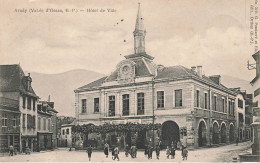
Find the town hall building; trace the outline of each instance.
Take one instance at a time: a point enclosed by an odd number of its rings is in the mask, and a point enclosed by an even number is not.
[[[118,63],[115,71],[109,75],[79,88],[75,90],[75,107],[76,121],[78,125],[87,124],[101,125],[107,123],[114,124],[139,123],[144,124],[157,123],[161,123],[161,128],[156,132],[154,137],[155,141],[162,143],[163,147],[179,141],[186,146],[190,147],[209,146],[215,144],[235,142],[237,135],[235,114],[236,110],[235,105],[236,93],[221,84],[221,77],[218,75],[206,77],[202,72],[202,66],[187,68],[180,65],[167,67],[153,63],[154,57],[146,53],[145,46],[145,41],[146,31],[143,24],[144,20],[141,14],[139,5],[134,34],[134,54],[126,55],[124,60]],[[148,133],[138,133],[141,144],[143,139],[148,139],[152,136]]]

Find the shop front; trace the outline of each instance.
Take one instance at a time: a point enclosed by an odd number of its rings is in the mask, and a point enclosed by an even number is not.
[[[52,150],[53,148],[52,137],[53,133],[51,132],[37,132],[37,137],[38,151],[47,150]]]

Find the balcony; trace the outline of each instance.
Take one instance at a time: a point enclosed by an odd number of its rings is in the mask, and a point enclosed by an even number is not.
[[[108,116],[110,117],[115,116],[115,111],[113,111],[109,110]]]
[[[20,130],[19,126],[5,126],[7,127],[2,127],[2,133],[19,133],[20,131]]]
[[[194,108],[195,114],[196,116],[201,117],[209,117],[210,115],[210,110],[206,109],[196,108]]]
[[[8,98],[0,97],[0,104],[12,107],[19,107],[19,101],[17,100],[10,99]]]
[[[218,112],[214,111],[212,111],[212,117],[218,119],[227,119],[227,113]]]

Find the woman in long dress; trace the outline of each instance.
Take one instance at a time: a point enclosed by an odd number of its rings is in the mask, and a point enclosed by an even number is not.
[[[104,153],[106,156],[107,158],[109,154],[109,145],[106,143],[104,146]]]

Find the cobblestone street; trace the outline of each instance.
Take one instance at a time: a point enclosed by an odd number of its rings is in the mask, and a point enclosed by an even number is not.
[[[184,162],[231,162],[233,157],[238,157],[238,153],[248,152],[250,151],[251,141],[241,143],[237,146],[234,144],[223,146],[211,148],[203,148],[189,151],[188,160]],[[88,162],[87,152],[83,151],[69,151],[64,148],[62,149],[58,149],[54,151],[49,151],[37,153],[33,153],[30,155],[17,155],[12,157],[8,156],[0,157],[1,162],[40,162],[38,161],[45,162],[49,161],[54,162]],[[161,153],[159,160],[156,159],[155,152],[153,152],[153,159],[149,160],[145,157],[143,151],[139,151],[135,160],[129,157],[125,157],[122,150],[119,155],[120,161],[129,162],[136,161],[160,161],[169,162],[171,161],[178,162],[182,161],[181,155],[181,151],[176,151],[176,155],[175,159],[171,160],[166,158],[165,149]],[[92,155],[92,162],[108,162],[115,161],[111,159],[111,155],[106,159],[102,151],[94,151]]]

